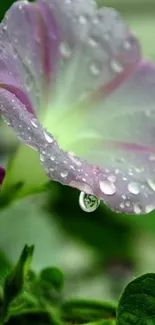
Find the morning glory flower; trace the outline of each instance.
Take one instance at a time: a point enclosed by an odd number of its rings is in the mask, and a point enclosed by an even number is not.
[[[0,113],[8,125],[14,129],[20,141],[38,152],[38,158],[48,177],[54,181],[79,189],[82,193],[82,201],[86,194],[86,201],[89,205],[89,197],[95,197],[104,201],[113,211],[138,214],[147,213],[155,208],[155,122],[154,118],[155,88],[155,65],[142,58],[139,42],[122,19],[118,12],[111,8],[98,8],[94,0],[39,0],[33,3],[22,1],[15,2],[6,15],[0,27]]]

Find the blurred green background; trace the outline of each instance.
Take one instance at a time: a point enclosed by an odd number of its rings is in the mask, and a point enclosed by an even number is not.
[[[36,245],[35,253],[33,263],[33,267],[37,272],[45,266],[54,265],[62,268],[66,275],[65,296],[102,298],[103,299],[117,299],[125,283],[134,276],[148,271],[155,272],[155,212],[144,216],[128,216],[115,214],[110,211],[102,204],[96,212],[88,214],[84,212],[79,208],[78,201],[79,192],[75,190],[61,186],[60,184],[51,184],[48,193],[41,194],[16,202],[9,207],[0,212],[0,277],[6,272],[9,265],[17,259],[25,243]],[[132,29],[141,41],[144,55],[148,58],[154,60],[155,58],[155,44],[154,40],[155,24],[155,0],[98,0],[99,5],[106,5],[118,9],[129,23]],[[0,158],[1,162],[5,160],[7,155],[13,150],[10,138],[3,134],[3,124],[1,124]],[[0,1],[0,19],[2,19],[6,11],[11,5],[13,1],[10,0]]]

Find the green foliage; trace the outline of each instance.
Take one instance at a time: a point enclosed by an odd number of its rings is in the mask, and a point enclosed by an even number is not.
[[[155,325],[155,273],[150,273],[141,276],[135,279],[127,285],[120,299],[117,312],[117,324],[120,325],[148,325],[148,324]]]
[[[40,276],[40,281],[41,285],[45,288],[47,288],[51,287],[58,291],[58,292],[61,291],[64,285],[64,276],[63,274],[58,268],[54,267],[49,267],[47,268],[42,270]]]
[[[52,320],[51,316],[50,315],[47,311],[38,309],[30,310],[25,310],[17,314],[11,315],[11,316],[7,322],[4,324],[9,325],[15,325],[13,324],[20,325],[28,325],[26,324],[33,325],[48,325],[52,324]],[[54,322],[53,324],[54,325]]]
[[[30,246],[25,245],[18,262],[11,272],[9,272],[5,279],[4,283],[4,287],[3,300],[4,300],[3,307],[4,305],[3,311],[3,315],[4,319],[7,315],[9,306],[18,295],[23,291],[26,277],[29,270],[29,268],[32,258],[34,247],[35,246]]]
[[[87,214],[80,210],[78,203],[79,192],[51,182],[51,189],[47,189],[49,196],[49,201],[45,203],[48,213],[45,217],[45,210],[35,214],[31,206],[26,214],[30,215],[31,223],[26,222],[27,233],[24,228],[25,215],[21,211],[10,209],[10,218],[8,212],[3,215],[4,207],[9,209],[9,205],[19,198],[46,190],[37,185],[46,179],[44,173],[40,171],[40,164],[37,168],[35,153],[30,160],[29,149],[25,148],[19,152],[17,161],[11,161],[8,182],[6,177],[5,191],[1,191],[0,198],[0,319],[0,325],[51,325],[81,325],[155,325],[155,273],[150,273],[136,278],[127,285],[118,302],[118,297],[124,285],[130,281],[132,276],[138,273],[155,271],[154,247],[155,243],[155,211],[147,216],[121,216],[110,211],[102,204],[99,209],[92,214]],[[155,0],[98,0],[98,5],[112,6],[119,10],[129,22],[131,27],[140,39],[142,44],[144,56],[155,59],[154,48],[154,16]],[[17,263],[13,269],[11,263],[24,242],[32,242],[32,235],[40,245],[38,249],[41,262],[34,262],[33,266],[35,271],[29,270],[33,252],[33,248],[26,245]],[[6,11],[14,1],[10,0],[2,0],[0,6],[0,19],[2,19]],[[76,262],[76,254],[71,244],[76,245],[80,244],[80,256],[83,263],[81,268],[80,261]],[[57,263],[62,266],[62,255],[67,261],[64,268],[65,278],[65,286],[63,272],[57,268],[50,265]],[[96,277],[103,294],[96,300],[94,281]],[[93,257],[89,264],[82,253],[84,249],[90,251]],[[44,230],[41,223],[41,231],[38,231],[39,217],[42,221],[48,217],[45,221],[49,232]],[[53,239],[55,230],[55,224],[58,230],[53,241],[46,245],[47,239],[46,234]],[[23,201],[22,209],[27,211],[28,203]],[[11,163],[16,167],[11,169]],[[51,257],[46,254],[51,251]],[[43,258],[44,254],[46,258],[46,264]],[[16,224],[20,218],[20,225]],[[86,299],[78,298],[80,295]],[[29,232],[31,236],[27,239]],[[115,302],[110,301],[115,298]]]
[[[42,289],[44,283],[46,290],[51,290],[51,286],[56,291],[62,290],[64,283],[64,277],[62,272],[56,267],[49,267],[42,270],[38,276],[34,272],[29,269],[33,254],[34,246],[25,245],[20,257],[13,270],[6,275],[3,286],[0,290],[0,324],[13,325],[61,325],[69,324],[98,325],[142,325],[155,324],[155,273],[151,273],[145,274],[135,279],[128,284],[124,290],[119,301],[118,306],[112,302],[107,302],[88,299],[74,299],[66,300],[63,296],[57,302],[52,298],[46,297]],[[40,289],[40,293],[35,292],[36,287]],[[28,290],[24,291],[27,285]]]
[[[66,321],[79,323],[86,322],[90,322],[100,320],[102,319],[113,318],[116,316],[116,305],[113,303],[96,301],[96,300],[77,299],[73,299],[69,301],[66,301],[63,303],[61,308],[63,317]]]

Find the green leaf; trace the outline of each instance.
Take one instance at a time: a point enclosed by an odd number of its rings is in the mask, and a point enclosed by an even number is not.
[[[71,299],[71,300],[64,302],[61,308],[62,314],[62,318],[67,321],[76,322],[90,322],[101,319],[108,319],[112,318],[116,316],[116,305],[112,303],[96,301],[83,299]]]
[[[56,291],[60,292],[62,289],[64,285],[64,275],[58,268],[54,267],[49,267],[42,270],[40,276],[41,285],[46,288],[51,288],[51,287],[55,289]]]
[[[13,300],[21,293],[24,287],[26,277],[29,270],[30,264],[31,262],[34,249],[34,246],[30,246],[26,245],[25,246],[18,261],[16,265],[13,269],[7,276],[4,283],[4,309],[6,314],[8,307]]]
[[[117,312],[117,325],[154,325],[155,323],[155,273],[148,273],[150,274],[145,274],[137,278],[128,284],[123,293],[120,299]]]
[[[30,309],[22,311],[18,314],[12,315],[11,316],[7,322],[6,321],[5,325],[43,325],[58,325],[60,324],[55,321],[54,321],[50,314],[50,313],[45,310],[40,310],[36,309],[28,310]]]
[[[1,249],[0,251],[0,282],[2,285],[3,281],[3,280],[6,275],[11,268],[11,264],[4,252]]]

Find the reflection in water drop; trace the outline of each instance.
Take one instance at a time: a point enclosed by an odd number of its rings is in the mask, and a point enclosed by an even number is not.
[[[79,204],[82,210],[86,212],[94,212],[98,207],[100,203],[100,200],[95,196],[81,192],[79,198]]]

